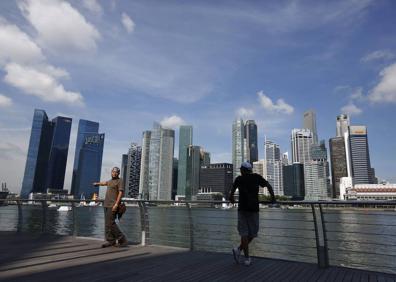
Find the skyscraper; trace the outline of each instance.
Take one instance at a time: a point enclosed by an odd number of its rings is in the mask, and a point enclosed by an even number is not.
[[[348,135],[349,156],[347,156],[347,165],[349,166],[349,170],[353,179],[353,184],[371,184],[373,181],[371,170],[369,150],[367,134],[367,130],[366,126],[349,126]]]
[[[128,162],[128,154],[124,154],[122,155],[121,168],[121,177],[123,181],[123,187],[126,187],[127,170]]]
[[[125,195],[132,198],[138,198],[139,193],[140,173],[141,165],[142,147],[135,143],[132,143],[130,148],[128,152],[128,157],[126,174],[126,178]]]
[[[350,124],[350,120],[348,116],[349,115],[343,114],[337,116],[336,125],[336,137],[344,137],[344,135],[347,131],[348,133],[348,128]]]
[[[265,143],[266,163],[266,170],[267,181],[272,185],[275,195],[283,195],[284,192],[283,189],[282,164],[279,145],[271,141],[267,140]]]
[[[143,133],[142,144],[141,166],[140,172],[139,189],[139,194],[141,199],[148,199],[149,195],[149,171],[150,151],[151,135],[151,131],[144,131]]]
[[[234,121],[232,128],[232,150],[233,172],[233,177],[234,179],[238,176],[240,175],[240,167],[242,163],[244,160],[245,153],[244,152],[244,137],[245,133],[244,124],[242,119],[238,119]]]
[[[100,180],[104,142],[105,134],[99,134],[99,123],[87,120],[80,119],[79,122],[77,136],[72,178],[71,193],[76,198],[80,198],[82,194],[87,199],[92,198],[93,193],[99,194],[99,187],[92,187],[92,183]]]
[[[63,188],[70,134],[72,119],[63,117],[56,117],[53,121],[49,121],[46,112],[42,110],[35,109],[34,113],[27,157],[21,191],[21,198],[27,198],[30,193],[46,193],[48,188],[62,190]]]
[[[315,144],[318,144],[318,138],[316,122],[316,113],[312,110],[311,110],[304,112],[303,125],[304,130],[305,129],[309,129],[311,131],[314,145]]]
[[[193,127],[189,125],[182,125],[179,129],[179,152],[178,167],[178,171],[177,194],[180,195],[185,195],[186,191],[186,184],[187,178],[186,180],[187,170],[187,150],[190,145],[192,145],[193,139]]]
[[[295,162],[303,163],[307,162],[311,160],[311,148],[313,143],[313,139],[311,131],[308,129],[293,129],[292,131],[291,140],[292,160],[293,164]]]
[[[256,162],[258,159],[258,151],[257,138],[258,140],[257,133],[257,126],[254,120],[248,120],[245,125],[245,129],[246,149],[247,149],[246,154],[246,160],[250,162],[251,163]]]
[[[210,153],[205,151],[201,146],[201,167],[209,167],[211,162],[210,159]]]
[[[186,189],[185,194],[186,200],[192,200],[198,193],[200,186],[200,181],[201,159],[202,161],[201,154],[201,147],[197,146],[190,145],[187,149],[187,160],[186,183]]]
[[[148,186],[149,200],[171,200],[172,186],[173,162],[174,144],[174,130],[168,129],[163,129],[158,123],[154,123],[151,133],[149,156],[149,165]]]
[[[339,188],[340,182],[341,177],[347,177],[348,175],[347,169],[346,154],[344,138],[343,136],[338,137],[330,138],[329,142],[330,152],[331,164],[332,186],[332,198],[339,198],[340,192]]]
[[[294,163],[292,164],[283,166],[283,174],[284,196],[290,196],[294,199],[299,200],[303,200],[305,196],[304,172],[304,165],[300,163]]]
[[[305,194],[305,198],[310,200],[314,200],[325,199],[331,196],[330,187],[329,175],[329,171],[327,159],[327,151],[324,140],[319,144],[314,144],[311,148],[311,161],[304,163]]]

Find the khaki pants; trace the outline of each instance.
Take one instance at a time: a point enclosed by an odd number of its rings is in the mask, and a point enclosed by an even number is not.
[[[112,208],[110,207],[106,207],[104,208],[105,212],[105,235],[106,241],[110,242],[111,243],[115,243],[117,239],[118,240],[125,238],[124,234],[121,232],[118,226],[115,221],[116,215],[115,217],[115,212],[112,212]]]

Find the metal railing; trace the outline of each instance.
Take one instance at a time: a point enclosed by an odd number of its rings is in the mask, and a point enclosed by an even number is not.
[[[319,267],[324,268],[330,265],[338,265],[385,272],[396,273],[396,201],[283,201],[278,203],[280,208],[260,208],[260,233],[258,238],[252,242],[251,255],[317,263]],[[236,208],[221,207],[229,202],[215,201],[159,201],[125,200],[128,206],[127,211],[120,223],[121,227],[131,240],[144,246],[152,244],[183,247],[195,250],[227,252],[240,241],[236,230],[237,216]],[[8,203],[13,204],[17,207],[8,213],[15,213],[7,217],[2,206],[0,210],[0,230],[4,228],[4,222],[13,223],[11,229],[21,233],[25,230],[82,236],[94,236],[102,238],[104,233],[103,223],[104,219],[102,211],[94,208],[86,210],[78,208],[79,200],[34,200],[37,205],[28,205],[32,200],[8,199]],[[62,214],[48,207],[49,202],[72,207],[70,213]],[[260,204],[264,207],[269,203],[261,202]]]

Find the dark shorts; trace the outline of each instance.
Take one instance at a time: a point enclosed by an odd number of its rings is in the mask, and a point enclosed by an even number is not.
[[[257,237],[257,236],[259,229],[259,214],[258,212],[238,211],[238,231],[240,236],[243,237],[247,236],[252,238]]]

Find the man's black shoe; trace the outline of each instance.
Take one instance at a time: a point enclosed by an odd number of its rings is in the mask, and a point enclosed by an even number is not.
[[[128,246],[128,242],[126,238],[124,237],[120,239],[119,239],[117,244],[114,246],[119,247],[126,247]]]
[[[102,248],[110,247],[115,245],[115,243],[105,242],[107,243],[102,244]]]

